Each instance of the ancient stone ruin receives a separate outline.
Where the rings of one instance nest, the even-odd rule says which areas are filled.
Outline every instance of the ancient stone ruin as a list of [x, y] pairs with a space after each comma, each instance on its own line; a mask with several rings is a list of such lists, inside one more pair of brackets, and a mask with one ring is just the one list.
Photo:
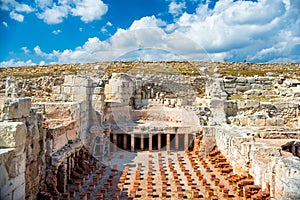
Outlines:
[[209, 63], [201, 62], [115, 62], [113, 63], [90, 63], [67, 65], [56, 65], [0, 69], [0, 199], [196, 199], [300, 199], [300, 64]]

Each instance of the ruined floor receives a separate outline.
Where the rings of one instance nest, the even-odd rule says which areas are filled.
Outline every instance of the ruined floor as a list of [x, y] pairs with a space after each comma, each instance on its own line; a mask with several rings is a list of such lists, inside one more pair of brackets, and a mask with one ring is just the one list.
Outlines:
[[[147, 151], [134, 152], [120, 151], [112, 153], [109, 158], [106, 158], [104, 162], [90, 174], [86, 174], [84, 178], [79, 181], [75, 181], [74, 185], [69, 185], [69, 192], [64, 195], [65, 199], [125, 199], [175, 199], [208, 199], [268, 199], [268, 193], [261, 191], [261, 187], [253, 185], [254, 182], [251, 176], [247, 174], [240, 176], [233, 174], [231, 167], [224, 156], [222, 156], [218, 150], [213, 150], [207, 155], [195, 154], [194, 151], [179, 151], [167, 153], [166, 151], [155, 151], [151, 152]], [[255, 195], [251, 194], [258, 193]]]

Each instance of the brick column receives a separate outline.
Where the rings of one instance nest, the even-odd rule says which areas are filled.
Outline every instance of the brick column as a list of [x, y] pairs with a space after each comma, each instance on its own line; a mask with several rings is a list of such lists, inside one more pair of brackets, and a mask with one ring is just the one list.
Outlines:
[[123, 137], [123, 149], [127, 149], [127, 134], [124, 134]]
[[186, 132], [184, 135], [184, 150], [187, 150], [189, 145], [188, 142], [189, 142], [188, 139], [188, 135]]
[[140, 146], [141, 150], [144, 150], [144, 134], [141, 134], [140, 137]]
[[117, 134], [113, 134], [113, 152], [116, 152], [117, 150]]
[[134, 152], [135, 150], [135, 136], [132, 132], [131, 137], [131, 152]]
[[175, 135], [175, 149], [178, 150], [179, 150], [179, 135], [177, 132]]
[[153, 151], [152, 150], [152, 135], [153, 134], [149, 133], [149, 152]]
[[166, 149], [167, 153], [170, 153], [170, 133], [167, 133], [166, 136]]
[[161, 148], [161, 133], [158, 133], [157, 137], [158, 137], [157, 141], [158, 143], [157, 146], [159, 151]]

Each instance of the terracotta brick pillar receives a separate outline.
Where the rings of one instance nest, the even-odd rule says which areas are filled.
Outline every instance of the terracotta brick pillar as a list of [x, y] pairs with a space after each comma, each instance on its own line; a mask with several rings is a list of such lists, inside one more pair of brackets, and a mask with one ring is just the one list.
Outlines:
[[166, 149], [167, 153], [170, 153], [170, 133], [167, 133], [166, 136]]
[[131, 152], [134, 152], [135, 150], [135, 136], [132, 132], [131, 137]]
[[152, 135], [153, 134], [149, 133], [149, 152], [153, 151], [152, 150]]
[[144, 134], [141, 134], [140, 137], [140, 146], [141, 150], [144, 150]]
[[157, 146], [159, 151], [161, 148], [161, 135], [159, 132], [157, 136], [158, 137], [157, 141], [158, 143]]
[[185, 133], [184, 136], [184, 150], [187, 150], [189, 146], [188, 142], [189, 144], [189, 134]]

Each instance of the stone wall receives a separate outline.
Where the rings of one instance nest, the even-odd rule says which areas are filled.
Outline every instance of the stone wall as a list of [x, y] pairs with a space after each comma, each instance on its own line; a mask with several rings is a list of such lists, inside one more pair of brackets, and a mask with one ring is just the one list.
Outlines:
[[265, 90], [272, 87], [276, 80], [274, 77], [258, 76], [246, 77], [240, 76], [242, 77], [228, 76], [223, 77], [223, 78], [225, 90], [228, 94], [242, 94], [250, 90]]
[[43, 119], [41, 114], [37, 113], [35, 109], [31, 109], [31, 100], [28, 98], [15, 99], [7, 98], [3, 98], [4, 102], [1, 107], [3, 120], [0, 124], [0, 132], [1, 170], [1, 199], [35, 199], [43, 183], [45, 170], [45, 136], [42, 124]]
[[210, 148], [215, 144], [218, 148], [226, 157], [230, 159], [229, 161], [233, 167], [234, 173], [239, 174], [249, 173], [255, 178], [255, 184], [261, 185], [264, 190], [270, 185], [270, 191], [271, 197], [278, 199], [300, 199], [300, 159], [289, 155], [287, 156], [283, 155], [281, 148], [273, 146], [260, 142], [255, 142], [254, 136], [256, 133], [251, 130], [239, 127], [231, 127], [227, 125], [223, 125], [221, 126], [217, 126], [204, 128], [203, 137], [205, 141], [210, 141]]
[[1, 136], [0, 140], [1, 142], [0, 157], [0, 195], [1, 199], [6, 199], [10, 200], [17, 199], [25, 199], [25, 187], [26, 181], [25, 177], [26, 163], [25, 142], [26, 144], [26, 127], [23, 123], [19, 122], [0, 122], [0, 129]]
[[[30, 78], [22, 77], [13, 77], [16, 82], [16, 91], [18, 95], [18, 97], [31, 97], [31, 98], [33, 102], [42, 101], [52, 101], [52, 87], [55, 86], [61, 85], [63, 81], [63, 77], [57, 76], [59, 77], [44, 76], [40, 76], [42, 77], [34, 77]], [[0, 93], [5, 94], [6, 77], [2, 77], [0, 74]]]
[[298, 124], [298, 121], [300, 105], [298, 102], [262, 102], [255, 100], [247, 100], [243, 101], [235, 100], [228, 100], [225, 105], [226, 114], [230, 123], [238, 125], [247, 126], [259, 126], [257, 127], [266, 126], [278, 126]]

